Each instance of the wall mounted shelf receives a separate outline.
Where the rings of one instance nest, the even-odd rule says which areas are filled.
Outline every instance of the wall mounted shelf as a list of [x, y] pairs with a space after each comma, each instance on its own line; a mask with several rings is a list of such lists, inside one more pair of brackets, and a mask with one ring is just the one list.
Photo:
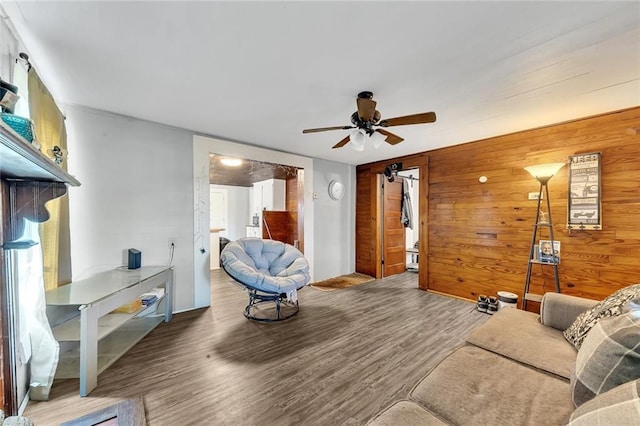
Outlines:
[[4, 206], [5, 232], [3, 236], [2, 247], [6, 249], [18, 249], [27, 248], [34, 244], [29, 241], [20, 240], [23, 233], [24, 219], [39, 223], [48, 220], [49, 214], [44, 205], [46, 202], [64, 195], [67, 191], [67, 186], [79, 186], [80, 182], [34, 146], [0, 120], [0, 173], [9, 201], [8, 205]]
[[19, 135], [2, 121], [0, 121], [0, 175], [4, 179], [13, 179], [58, 182], [63, 183], [73, 186], [79, 186], [80, 182], [68, 173], [34, 146]]

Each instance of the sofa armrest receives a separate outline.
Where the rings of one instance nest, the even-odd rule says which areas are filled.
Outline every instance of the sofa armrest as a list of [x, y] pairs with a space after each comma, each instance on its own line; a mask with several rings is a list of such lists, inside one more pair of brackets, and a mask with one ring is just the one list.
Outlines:
[[541, 302], [540, 313], [540, 320], [542, 324], [559, 330], [566, 330], [574, 322], [578, 315], [594, 306], [598, 302], [594, 300], [573, 296], [557, 293], [548, 292], [544, 294]]

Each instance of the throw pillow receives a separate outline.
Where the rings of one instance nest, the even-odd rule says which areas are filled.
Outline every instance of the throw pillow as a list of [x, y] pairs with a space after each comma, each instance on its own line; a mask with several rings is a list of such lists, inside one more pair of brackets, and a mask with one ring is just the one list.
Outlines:
[[572, 399], [576, 407], [598, 395], [603, 393], [620, 385], [640, 378], [640, 321], [637, 317], [637, 312], [631, 312], [624, 315], [600, 320], [596, 324], [587, 335], [577, 355], [575, 369], [571, 378]]
[[586, 335], [597, 322], [601, 318], [616, 316], [621, 314], [623, 309], [628, 301], [636, 297], [640, 296], [640, 284], [636, 284], [619, 290], [613, 294], [597, 304], [591, 309], [580, 314], [569, 328], [564, 331], [565, 338], [579, 350], [582, 343]]
[[571, 415], [568, 426], [608, 426], [612, 425], [621, 426], [637, 426], [640, 422], [640, 379], [635, 381], [621, 385], [596, 397], [577, 408]]

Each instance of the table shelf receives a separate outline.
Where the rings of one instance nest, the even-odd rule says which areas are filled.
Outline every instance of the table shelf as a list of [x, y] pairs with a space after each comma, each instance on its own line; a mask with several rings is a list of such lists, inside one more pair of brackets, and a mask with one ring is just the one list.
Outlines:
[[[110, 313], [102, 317], [98, 321], [98, 340], [102, 340], [112, 332], [118, 329], [130, 320], [134, 319], [142, 319], [147, 317], [138, 317], [139, 314], [150, 307], [158, 307], [160, 303], [164, 300], [164, 296], [156, 301], [151, 305], [144, 306], [132, 313]], [[81, 340], [80, 333], [80, 317], [78, 316], [57, 326], [52, 329], [55, 339], [59, 342], [78, 342]]]
[[[161, 316], [139, 318], [131, 321], [126, 321], [103, 338], [98, 343], [97, 375], [101, 373], [111, 365], [162, 322], [164, 318]], [[56, 379], [75, 379], [80, 378], [80, 347], [77, 341], [60, 341], [60, 359], [55, 376]], [[127, 315], [129, 314], [115, 314], [119, 316]]]
[[532, 264], [547, 265], [551, 266], [555, 266], [559, 265], [559, 262], [545, 262], [533, 259], [531, 259], [530, 262]]
[[[97, 385], [97, 376], [131, 348], [163, 320], [167, 322], [172, 318], [173, 270], [171, 266], [147, 266], [134, 270], [118, 269], [101, 273], [86, 279], [68, 284], [46, 292], [48, 312], [52, 312], [53, 333], [60, 346], [60, 358], [55, 378], [80, 378], [80, 396], [87, 396]], [[164, 295], [160, 297], [150, 306], [143, 306], [131, 313], [114, 312], [115, 309], [126, 304], [157, 287], [164, 287]], [[138, 315], [152, 310], [156, 310], [163, 305], [163, 315]]]

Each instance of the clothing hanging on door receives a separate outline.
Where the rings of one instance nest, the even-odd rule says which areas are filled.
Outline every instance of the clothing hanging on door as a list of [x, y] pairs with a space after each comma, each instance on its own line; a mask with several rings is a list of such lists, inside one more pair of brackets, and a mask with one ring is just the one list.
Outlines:
[[411, 202], [410, 191], [409, 185], [407, 179], [402, 179], [402, 192], [401, 215], [401, 221], [406, 228], [413, 229], [413, 215]]

